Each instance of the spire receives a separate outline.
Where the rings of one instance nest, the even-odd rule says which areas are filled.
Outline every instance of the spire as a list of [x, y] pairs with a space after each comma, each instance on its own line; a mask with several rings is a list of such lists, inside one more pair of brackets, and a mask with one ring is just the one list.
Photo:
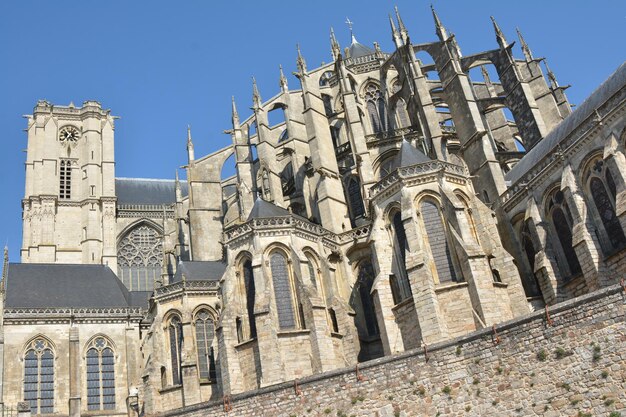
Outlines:
[[235, 101], [234, 96], [232, 96], [232, 120], [233, 128], [235, 129], [239, 128], [240, 121]]
[[442, 24], [435, 10], [433, 5], [431, 3], [431, 9], [435, 23], [436, 29], [436, 33], [439, 38], [442, 42], [447, 40], [448, 38], [448, 34], [446, 29]]
[[391, 28], [392, 35], [392, 39], [397, 48], [398, 48], [403, 45], [402, 44], [400, 33], [397, 30], [391, 14], [389, 14], [389, 20]]
[[351, 39], [351, 43], [357, 43], [357, 41], [353, 33], [353, 23], [347, 16], [345, 22], [348, 26], [350, 31]]
[[188, 160], [190, 164], [195, 158], [194, 153], [194, 146], [192, 141], [190, 124], [189, 126], [188, 124], [187, 131], [187, 144]]
[[341, 49], [339, 44], [335, 36], [333, 28], [331, 27], [330, 31], [331, 49], [332, 54], [334, 59], [337, 60], [341, 52]]
[[300, 47], [298, 43], [297, 46], [297, 64], [298, 72], [302, 75], [306, 74], [307, 70], [306, 63], [301, 53]]
[[516, 28], [516, 30], [518, 37], [520, 41], [521, 47], [527, 61], [529, 62], [533, 60], [534, 59], [532, 55], [532, 53], [528, 45], [523, 37], [521, 32], [520, 32], [519, 28]]
[[505, 37], [503, 33], [499, 27], [494, 17], [490, 16], [491, 19], [493, 24], [496, 35], [496, 38], [498, 43], [502, 49], [507, 48], [508, 44]]
[[261, 97], [259, 92], [258, 89], [255, 77], [253, 75], [252, 79], [253, 87], [253, 108], [258, 109], [261, 107]]
[[544, 62], [549, 80], [551, 85], [552, 89], [555, 89], [559, 87], [559, 85], [555, 75], [551, 70], [548, 65], [547, 59], [545, 58], [544, 57]]
[[403, 22], [401, 17], [397, 6], [394, 7], [395, 10], [395, 14], [398, 22], [400, 34], [401, 34], [403, 41], [407, 42], [406, 41], [408, 37], [408, 32]]
[[491, 82], [490, 77], [486, 68], [484, 65], [481, 65], [480, 67], [483, 78], [486, 84], [491, 84]]
[[282, 65], [279, 65], [279, 74], [280, 72], [279, 81], [279, 85], [283, 91], [287, 91], [288, 89], [288, 84], [287, 79], [284, 74], [283, 70]]
[[2, 281], [0, 285], [0, 292], [3, 293], [5, 289], [6, 281], [8, 274], [8, 267], [9, 261], [8, 246], [5, 245], [4, 250], [3, 268], [2, 271]]

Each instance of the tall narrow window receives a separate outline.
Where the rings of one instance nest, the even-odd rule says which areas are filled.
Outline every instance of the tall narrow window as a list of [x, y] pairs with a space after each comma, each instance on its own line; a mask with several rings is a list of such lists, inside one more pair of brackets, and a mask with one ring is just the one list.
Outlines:
[[360, 179], [356, 176], [351, 176], [348, 181], [348, 185], [347, 189], [348, 193], [348, 199], [350, 211], [353, 220], [359, 217], [362, 217], [365, 213], [365, 209], [361, 191]]
[[216, 381], [216, 376], [215, 361], [214, 357], [213, 343], [215, 335], [215, 325], [212, 317], [207, 310], [201, 310], [196, 316], [195, 323], [198, 364], [200, 379], [204, 381]]
[[562, 191], [556, 190], [548, 201], [547, 211], [555, 232], [569, 270], [570, 275], [575, 275], [581, 272], [581, 267], [574, 249], [572, 245], [572, 234], [573, 220]]
[[49, 414], [54, 412], [54, 354], [48, 342], [44, 338], [39, 338], [31, 342], [29, 347], [24, 356], [24, 400], [30, 404], [32, 414]]
[[285, 330], [291, 330], [296, 328], [296, 322], [295, 307], [298, 303], [294, 303], [293, 291], [286, 256], [279, 252], [273, 252], [270, 257], [270, 265], [275, 296], [276, 305], [280, 329]]
[[332, 97], [326, 94], [322, 94], [321, 96], [323, 101], [324, 106], [325, 114], [327, 117], [331, 117], [334, 113], [332, 105]]
[[111, 410], [115, 409], [115, 389], [114, 366], [114, 354], [110, 345], [106, 339], [102, 337], [97, 337], [90, 345], [87, 351], [86, 360], [87, 384], [87, 402], [88, 410]]
[[373, 133], [380, 133], [385, 131], [388, 129], [386, 105], [382, 96], [380, 89], [377, 85], [370, 83], [365, 90], [365, 98], [367, 111], [369, 115], [372, 127]]
[[169, 332], [170, 356], [172, 368], [172, 381], [173, 385], [179, 385], [182, 383], [181, 376], [181, 351], [183, 342], [182, 325], [180, 318], [175, 316], [171, 319], [168, 330]]
[[72, 172], [70, 160], [61, 160], [59, 168], [59, 199], [71, 199], [71, 176]]
[[142, 224], [129, 231], [120, 242], [118, 246], [118, 274], [122, 281], [129, 290], [138, 291], [151, 291], [154, 287], [154, 282], [160, 278], [163, 258], [162, 242], [162, 238], [157, 230], [145, 224]]
[[609, 246], [605, 252], [611, 253], [618, 249], [622, 248], [626, 243], [626, 237], [616, 214], [615, 203], [615, 196], [616, 192], [614, 180], [603, 159], [598, 155], [588, 166], [583, 177], [595, 209], [594, 218], [601, 220], [596, 223], [602, 223], [602, 229], [603, 227], [608, 243], [603, 246]]
[[373, 267], [370, 261], [366, 260], [359, 265], [357, 283], [366, 329], [368, 336], [375, 336], [379, 335], [379, 332], [374, 304], [371, 294], [372, 287], [374, 279], [374, 272]]
[[406, 299], [411, 295], [411, 291], [407, 273], [406, 262], [406, 252], [408, 244], [400, 212], [398, 211], [392, 216], [393, 236], [393, 240], [394, 258], [397, 271], [396, 271], [398, 279], [397, 282], [397, 292], [395, 295], [395, 300], [400, 301]]
[[257, 334], [256, 326], [256, 322], [254, 314], [255, 294], [255, 285], [253, 272], [252, 263], [248, 258], [243, 264], [243, 270], [244, 286], [246, 301], [246, 308], [248, 316], [250, 338], [255, 338]]
[[440, 283], [454, 281], [458, 281], [452, 260], [452, 256], [447, 237], [447, 233], [440, 214], [438, 205], [425, 199], [420, 205], [421, 214], [436, 272]]

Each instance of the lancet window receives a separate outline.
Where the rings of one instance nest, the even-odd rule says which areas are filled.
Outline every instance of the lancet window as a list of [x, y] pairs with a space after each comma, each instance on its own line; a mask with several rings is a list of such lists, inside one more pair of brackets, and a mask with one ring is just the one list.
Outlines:
[[563, 192], [559, 190], [554, 190], [547, 202], [546, 210], [556, 236], [569, 271], [570, 275], [575, 275], [581, 272], [581, 267], [574, 249], [572, 245], [572, 233], [573, 221], [571, 213], [564, 196]]
[[293, 330], [300, 327], [302, 316], [296, 294], [295, 287], [291, 274], [290, 267], [288, 264], [286, 256], [280, 251], [274, 251], [270, 256], [270, 266], [274, 290], [276, 307], [278, 316], [279, 326], [281, 330]]
[[392, 222], [391, 227], [393, 234], [393, 250], [394, 262], [396, 267], [394, 276], [392, 278], [392, 286], [394, 301], [397, 303], [407, 298], [411, 295], [411, 291], [407, 273], [406, 262], [406, 251], [408, 248], [408, 243], [400, 211], [396, 211], [392, 216]]
[[32, 414], [49, 414], [54, 412], [54, 361], [55, 357], [52, 348], [47, 340], [43, 338], [37, 338], [29, 344], [28, 348], [24, 356], [24, 400], [30, 404]]
[[202, 381], [216, 381], [216, 370], [215, 355], [213, 343], [215, 338], [215, 323], [213, 318], [207, 310], [201, 310], [196, 314], [195, 321], [196, 342], [199, 374]]
[[181, 374], [181, 352], [183, 344], [183, 332], [181, 320], [177, 315], [171, 318], [168, 328], [168, 331], [172, 377], [172, 381], [173, 385], [179, 385], [182, 383]]
[[59, 167], [59, 199], [71, 199], [71, 178], [72, 174], [71, 161], [69, 160], [61, 160]]
[[120, 242], [118, 248], [118, 275], [127, 288], [134, 291], [149, 291], [154, 289], [154, 282], [160, 278], [163, 259], [162, 240], [158, 231], [152, 227], [142, 224], [128, 232]]
[[114, 369], [115, 361], [113, 349], [108, 341], [102, 337], [97, 337], [91, 342], [86, 355], [87, 402], [88, 410], [111, 410], [115, 409], [115, 374]]
[[430, 200], [423, 200], [420, 205], [420, 211], [429, 246], [439, 283], [454, 281], [458, 281], [453, 262], [453, 255], [448, 241], [447, 232], [441, 216], [439, 206]]
[[379, 87], [373, 83], [369, 83], [365, 89], [365, 99], [367, 111], [369, 115], [373, 133], [380, 133], [388, 130], [388, 124], [387, 111], [385, 102]]

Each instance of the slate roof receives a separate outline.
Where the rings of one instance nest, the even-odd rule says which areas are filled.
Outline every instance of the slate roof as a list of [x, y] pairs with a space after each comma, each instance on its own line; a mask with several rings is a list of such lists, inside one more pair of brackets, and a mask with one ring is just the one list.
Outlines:
[[589, 117], [593, 114], [595, 110], [624, 87], [626, 84], [626, 61], [611, 75], [579, 106], [566, 118], [562, 121], [517, 163], [510, 172], [506, 174], [505, 179], [512, 184], [516, 182], [534, 166], [540, 162], [545, 156], [550, 154], [556, 147], [561, 142]]
[[355, 58], [368, 55], [374, 54], [376, 52], [371, 48], [367, 47], [364, 45], [358, 42], [354, 36], [352, 36], [352, 42], [349, 48], [349, 58]]
[[401, 146], [399, 151], [395, 157], [394, 165], [397, 167], [402, 167], [433, 161], [425, 155], [407, 141], [403, 139]]
[[226, 264], [220, 261], [181, 261], [178, 265], [176, 273], [172, 279], [172, 283], [178, 282], [182, 281], [182, 275], [184, 274], [186, 281], [192, 281], [205, 280], [216, 281], [220, 280], [222, 277], [226, 268]]
[[[167, 205], [175, 203], [175, 180], [161, 179], [129, 178], [115, 178], [116, 195], [118, 199], [118, 204]], [[180, 181], [182, 196], [188, 195], [188, 185], [186, 181]]]
[[266, 218], [271, 217], [286, 216], [291, 215], [289, 211], [272, 203], [266, 201], [260, 198], [257, 198], [249, 215], [247, 221], [256, 218]]
[[6, 291], [5, 307], [10, 308], [90, 308], [139, 307], [147, 307], [147, 302], [150, 293], [143, 292], [139, 293], [130, 292], [107, 265], [54, 264], [32, 264], [10, 263], [5, 285]]

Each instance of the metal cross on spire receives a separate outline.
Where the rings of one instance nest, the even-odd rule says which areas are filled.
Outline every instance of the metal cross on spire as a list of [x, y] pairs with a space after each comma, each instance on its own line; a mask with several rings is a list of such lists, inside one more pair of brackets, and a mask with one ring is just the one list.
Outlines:
[[357, 41], [356, 40], [353, 33], [353, 23], [347, 16], [345, 22], [348, 26], [350, 31], [351, 38], [353, 43]]

